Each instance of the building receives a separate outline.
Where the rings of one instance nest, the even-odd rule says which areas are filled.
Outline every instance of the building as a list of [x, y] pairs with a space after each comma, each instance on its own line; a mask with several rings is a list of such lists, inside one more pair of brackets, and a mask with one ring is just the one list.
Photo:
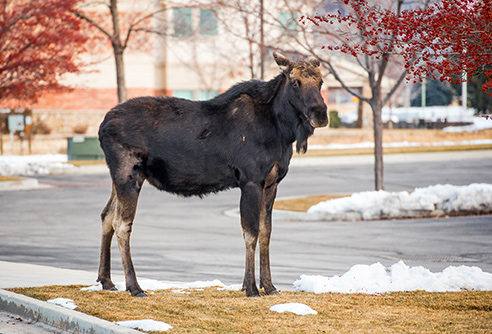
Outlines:
[[[144, 95], [167, 95], [196, 100], [208, 99], [224, 91], [236, 82], [264, 77], [265, 81], [280, 73], [270, 54], [273, 48], [293, 55], [307, 53], [296, 41], [302, 38], [304, 43], [315, 45], [314, 34], [309, 35], [309, 28], [297, 22], [301, 13], [312, 13], [319, 2], [310, 0], [274, 1], [270, 0], [258, 1], [233, 0], [227, 1], [209, 1], [122, 0], [118, 2], [123, 39], [130, 22], [142, 21], [134, 27], [148, 31], [138, 31], [132, 35], [124, 55], [126, 83], [129, 98]], [[113, 51], [107, 38], [100, 38], [91, 42], [89, 53], [83, 56], [90, 65], [84, 74], [67, 76], [62, 79], [75, 88], [71, 93], [44, 96], [33, 107], [34, 122], [46, 122], [54, 133], [68, 134], [85, 127], [88, 134], [95, 134], [104, 114], [118, 103], [116, 89], [116, 74]], [[326, 75], [323, 94], [330, 110], [336, 110], [342, 113], [353, 111], [360, 107], [358, 101], [354, 99], [330, 76]], [[352, 63], [341, 58], [335, 60], [338, 70], [350, 86], [364, 91], [367, 87], [365, 72]], [[107, 6], [99, 5], [83, 9], [100, 20], [101, 24], [111, 28]], [[260, 45], [264, 45], [262, 62]], [[370, 124], [371, 120], [366, 118], [365, 123]], [[150, 33], [150, 29], [161, 34]]]

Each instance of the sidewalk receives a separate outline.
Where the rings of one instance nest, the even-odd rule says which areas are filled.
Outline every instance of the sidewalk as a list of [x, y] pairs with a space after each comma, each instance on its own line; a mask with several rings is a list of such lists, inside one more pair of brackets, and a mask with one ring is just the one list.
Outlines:
[[[110, 322], [75, 311], [7, 291], [2, 289], [16, 287], [30, 287], [52, 285], [71, 285], [75, 284], [88, 285], [95, 284], [96, 273], [77, 270], [73, 270], [44, 266], [0, 261], [0, 334], [11, 334], [84, 333], [111, 334], [135, 334], [141, 332], [116, 325]], [[124, 276], [115, 276], [114, 279], [118, 281], [124, 280]]]

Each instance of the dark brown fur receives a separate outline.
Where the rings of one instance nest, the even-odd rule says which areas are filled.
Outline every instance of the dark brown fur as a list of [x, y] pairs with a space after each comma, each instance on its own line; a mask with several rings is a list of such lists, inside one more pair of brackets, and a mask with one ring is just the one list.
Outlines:
[[133, 99], [118, 105], [108, 112], [100, 127], [99, 136], [113, 182], [113, 189], [109, 200], [101, 215], [102, 223], [101, 257], [98, 278], [104, 289], [114, 289], [110, 276], [110, 248], [112, 237], [116, 233], [125, 272], [127, 290], [134, 296], [146, 296], [137, 281], [130, 253], [130, 236], [138, 198], [144, 180], [161, 190], [184, 196], [201, 196], [235, 187], [241, 188], [240, 211], [246, 249], [246, 267], [243, 285], [247, 296], [260, 296], [255, 282], [254, 259], [256, 246], [259, 240], [260, 250], [260, 282], [266, 293], [271, 294], [277, 292], [271, 281], [269, 258], [269, 246], [271, 230], [271, 214], [278, 184], [286, 175], [292, 154], [292, 143], [297, 140], [297, 151], [307, 150], [307, 140], [316, 127], [326, 126], [328, 122], [325, 105], [320, 93], [321, 77], [318, 60], [294, 62], [274, 52], [275, 60], [282, 70], [280, 75], [268, 82], [250, 81], [238, 84], [212, 100], [199, 102], [167, 97], [145, 97]]

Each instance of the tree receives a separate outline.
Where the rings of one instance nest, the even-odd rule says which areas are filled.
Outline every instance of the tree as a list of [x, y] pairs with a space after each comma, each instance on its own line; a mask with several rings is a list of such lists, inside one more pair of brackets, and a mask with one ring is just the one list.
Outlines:
[[80, 0], [2, 0], [0, 4], [0, 100], [3, 105], [13, 107], [35, 102], [40, 96], [48, 91], [53, 92], [61, 92], [71, 89], [60, 81], [63, 74], [70, 73], [79, 73], [84, 63], [79, 59], [79, 55], [85, 51], [85, 43], [87, 39], [82, 29], [84, 24], [72, 14]]
[[[394, 9], [384, 9], [378, 5], [371, 5], [365, 0], [344, 0], [337, 11], [321, 15], [308, 16], [303, 18], [303, 23], [310, 22], [326, 32], [325, 44], [320, 48], [335, 54], [346, 55], [352, 58], [367, 74], [371, 97], [364, 96], [363, 93], [348, 86], [336, 70], [336, 63], [328, 56], [321, 56], [320, 59], [329, 71], [344, 89], [360, 100], [369, 104], [373, 114], [373, 124], [375, 149], [374, 153], [375, 159], [375, 189], [379, 190], [384, 188], [384, 173], [382, 139], [383, 124], [382, 119], [382, 108], [390, 99], [406, 76], [406, 71], [402, 70], [395, 77], [395, 81], [389, 91], [383, 93], [383, 79], [388, 73], [391, 65], [399, 61], [392, 52], [398, 41], [398, 35], [390, 29], [384, 29], [383, 21], [399, 17], [404, 0], [390, 1], [388, 7]], [[408, 58], [408, 63], [412, 63], [412, 59]], [[318, 53], [311, 48], [311, 52]]]
[[483, 74], [488, 78], [482, 86], [483, 91], [492, 96], [492, 0], [443, 0], [425, 8], [403, 11], [400, 16], [393, 17], [387, 16], [382, 28], [398, 36], [398, 47], [391, 51], [398, 52], [405, 60], [408, 73], [418, 79], [425, 77], [437, 78], [442, 81], [447, 81], [458, 83], [467, 78], [472, 78]]
[[[107, 1], [102, 1], [88, 2], [84, 8], [79, 8], [73, 12], [78, 17], [84, 20], [99, 31], [104, 37], [108, 39], [112, 46], [115, 62], [118, 101], [121, 103], [127, 99], [127, 94], [124, 65], [124, 53], [128, 46], [132, 36], [136, 33], [141, 32], [162, 33], [162, 31], [152, 29], [150, 20], [158, 14], [165, 11], [165, 7], [159, 8], [153, 11], [147, 12], [135, 12], [130, 15], [122, 15], [118, 9], [118, 0], [111, 0]], [[97, 7], [103, 5], [108, 11], [108, 13], [101, 12]], [[107, 22], [110, 17], [111, 23]], [[122, 17], [124, 22], [121, 22]]]

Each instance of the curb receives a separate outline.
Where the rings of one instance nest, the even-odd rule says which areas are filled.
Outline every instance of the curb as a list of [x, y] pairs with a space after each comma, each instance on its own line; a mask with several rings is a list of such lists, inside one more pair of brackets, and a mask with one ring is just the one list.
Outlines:
[[26, 190], [35, 189], [39, 187], [39, 184], [37, 179], [29, 178], [22, 178], [22, 180], [10, 181], [1, 181], [0, 184], [0, 191], [9, 191]]
[[8, 291], [0, 289], [0, 310], [28, 319], [45, 324], [70, 333], [79, 334], [141, 334], [142, 332], [128, 328], [119, 326], [111, 322], [104, 320], [76, 311], [71, 310], [55, 305]]

